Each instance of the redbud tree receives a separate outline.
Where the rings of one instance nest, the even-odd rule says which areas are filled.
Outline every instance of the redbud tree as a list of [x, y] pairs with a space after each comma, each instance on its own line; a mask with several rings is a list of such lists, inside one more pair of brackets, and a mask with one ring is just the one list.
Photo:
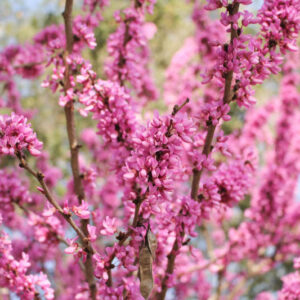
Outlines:
[[[297, 43], [300, 26], [300, 0], [265, 0], [261, 5], [249, 0], [229, 0], [187, 1], [185, 5], [191, 5], [194, 34], [184, 39], [166, 69], [164, 81], [159, 89], [153, 74], [149, 42], [160, 29], [149, 19], [161, 0], [131, 0], [109, 17], [115, 27], [105, 42], [106, 55], [102, 65], [94, 66], [87, 58], [86, 51], [97, 51], [96, 29], [104, 25], [103, 13], [113, 4], [108, 0], [83, 0], [80, 14], [75, 13], [72, 0], [66, 0], [60, 23], [47, 26], [35, 34], [32, 40], [24, 44], [10, 44], [0, 52], [1, 110], [0, 125], [0, 286], [3, 299], [182, 299], [219, 300], [223, 299], [292, 300], [300, 299], [300, 207], [297, 192], [300, 169], [300, 60]], [[63, 156], [67, 171], [62, 172], [61, 165], [54, 165], [49, 156], [58, 155], [47, 150], [45, 137], [31, 123], [39, 113], [22, 106], [22, 92], [18, 88], [18, 80], [35, 81], [42, 77], [41, 91], [50, 90], [56, 97], [56, 105], [64, 114], [64, 128], [67, 133], [69, 149]], [[271, 82], [275, 87], [270, 100], [257, 93], [259, 86], [272, 90]], [[234, 118], [240, 120], [241, 127], [229, 126]], [[155, 101], [162, 103], [160, 110], [153, 109]], [[48, 106], [48, 119], [55, 113]]]

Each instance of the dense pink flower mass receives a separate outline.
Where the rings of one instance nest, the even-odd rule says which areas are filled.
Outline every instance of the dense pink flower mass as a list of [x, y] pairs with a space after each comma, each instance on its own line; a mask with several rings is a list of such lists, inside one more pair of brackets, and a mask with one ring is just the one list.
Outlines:
[[17, 152], [28, 150], [30, 154], [35, 156], [39, 156], [41, 152], [42, 144], [37, 138], [31, 127], [27, 122], [27, 119], [23, 116], [12, 113], [10, 116], [6, 115], [0, 116], [0, 155], [13, 155]]
[[36, 288], [39, 287], [43, 291], [45, 299], [54, 299], [54, 292], [48, 279], [46, 275], [42, 273], [34, 275], [30, 275], [26, 274], [31, 264], [29, 261], [29, 258], [27, 254], [23, 252], [21, 259], [16, 259], [12, 254], [12, 247], [11, 242], [7, 234], [1, 230], [0, 235], [0, 251], [1, 255], [0, 264], [0, 285], [7, 287], [22, 297], [22, 299], [28, 300], [33, 299], [38, 295]]
[[[286, 300], [300, 300], [300, 215], [299, 192], [300, 157], [300, 59], [298, 49], [300, 25], [300, 0], [265, 0], [260, 8], [251, 0], [228, 0], [188, 1], [184, 4], [191, 8], [191, 23], [194, 27], [194, 35], [186, 37], [170, 61], [165, 73], [165, 80], [156, 86], [150, 70], [151, 60], [150, 42], [158, 31], [155, 0], [130, 0], [108, 18], [116, 24], [106, 40], [107, 55], [101, 72], [86, 58], [87, 51], [97, 51], [99, 46], [97, 27], [107, 21], [104, 12], [111, 0], [84, 0], [80, 15], [72, 16], [72, 0], [66, 0], [64, 23], [48, 25], [24, 45], [9, 45], [0, 52], [0, 80], [3, 85], [0, 107], [6, 109], [0, 118], [0, 296], [24, 299], [98, 300], [107, 299], [178, 299], [223, 300], [227, 299]], [[34, 80], [43, 75], [42, 88], [49, 88], [57, 97], [58, 109], [64, 109], [69, 152], [62, 155], [42, 150], [43, 140], [48, 147], [47, 135], [40, 132], [42, 128], [32, 128], [35, 114], [21, 105], [22, 92], [18, 86], [18, 80]], [[159, 111], [154, 110], [152, 100], [158, 100]]]
[[14, 204], [22, 206], [27, 203], [31, 203], [32, 199], [28, 189], [28, 182], [20, 179], [19, 176], [15, 175], [12, 171], [6, 170], [0, 170], [0, 176], [1, 180], [0, 185], [0, 202], [1, 212], [3, 213], [2, 217], [3, 217], [5, 223], [10, 223], [14, 221]]
[[[117, 31], [111, 35], [108, 41], [108, 53], [113, 58], [112, 62], [108, 63], [106, 67], [107, 77], [113, 81], [119, 82], [122, 87], [125, 83], [125, 81], [129, 81], [134, 88], [139, 98], [145, 97], [151, 100], [155, 99], [157, 96], [157, 92], [151, 79], [147, 65], [149, 57], [149, 50], [147, 47], [147, 39], [151, 39], [157, 29], [153, 23], [145, 23], [142, 8], [138, 8], [129, 8], [123, 11], [124, 16], [121, 17], [120, 12], [116, 12], [115, 17], [116, 20], [119, 24]], [[141, 2], [138, 6], [144, 6]]]

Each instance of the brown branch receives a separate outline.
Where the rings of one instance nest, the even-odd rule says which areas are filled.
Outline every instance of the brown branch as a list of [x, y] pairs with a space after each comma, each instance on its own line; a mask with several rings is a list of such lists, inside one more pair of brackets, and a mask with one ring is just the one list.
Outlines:
[[234, 287], [230, 293], [227, 297], [228, 300], [232, 300], [236, 299], [237, 295], [238, 297], [240, 293], [240, 289], [241, 289], [247, 284], [247, 280], [250, 278], [245, 277], [247, 278], [242, 278]]
[[[157, 300], [164, 300], [168, 288], [166, 284], [167, 283], [168, 275], [173, 273], [175, 265], [175, 261], [179, 248], [179, 242], [177, 237], [171, 251], [168, 256], [168, 260], [167, 267], [162, 283], [162, 288], [161, 292], [157, 296]], [[216, 127], [216, 125], [211, 124], [208, 125], [207, 133], [203, 149], [201, 154], [208, 156], [212, 149], [212, 143]], [[202, 174], [203, 170], [193, 169], [193, 176], [191, 192], [191, 198], [197, 201], [198, 192], [200, 181]], [[229, 103], [231, 100], [231, 88], [233, 75], [233, 71], [230, 71], [225, 74], [225, 85], [223, 99], [223, 103]], [[233, 15], [237, 13], [239, 8], [239, 3], [232, 4], [228, 5], [227, 9], [230, 15]], [[234, 37], [237, 37], [237, 30], [235, 30], [231, 22], [231, 33], [230, 42], [232, 45]], [[182, 230], [180, 238], [183, 239], [184, 237], [184, 230]]]
[[[85, 197], [81, 178], [80, 176], [80, 172], [78, 155], [80, 146], [78, 144], [76, 136], [76, 130], [74, 114], [74, 105], [73, 101], [69, 101], [65, 107], [65, 112], [67, 131], [71, 156], [71, 166], [73, 175], [74, 183], [74, 191], [78, 198], [80, 205]], [[71, 86], [70, 79], [71, 72], [69, 64], [66, 61], [66, 57], [72, 52], [73, 46], [72, 20], [72, 10], [73, 0], [66, 0], [65, 9], [63, 14], [65, 23], [66, 42], [65, 61], [64, 88], [65, 94]]]
[[[74, 112], [74, 105], [73, 101], [69, 101], [64, 108], [65, 112], [67, 131], [71, 156], [71, 166], [72, 170], [74, 187], [74, 191], [77, 196], [80, 205], [85, 198], [83, 186], [80, 174], [79, 161], [78, 155], [80, 146], [78, 144], [76, 136], [76, 132]], [[65, 5], [65, 9], [63, 13], [64, 21], [65, 25], [66, 45], [66, 49], [64, 57], [65, 63], [64, 88], [65, 94], [71, 86], [70, 81], [70, 74], [71, 72], [69, 64], [65, 61], [67, 56], [72, 53], [73, 49], [72, 15], [73, 0], [66, 0]], [[87, 250], [87, 255], [85, 263], [84, 261], [85, 271], [85, 276], [89, 286], [91, 299], [95, 300], [96, 298], [97, 290], [94, 275], [94, 270], [93, 266], [92, 259], [93, 252]], [[85, 236], [88, 236], [88, 231], [87, 226], [90, 220], [81, 220], [81, 229]]]
[[175, 116], [185, 105], [189, 103], [190, 99], [189, 101], [189, 98], [185, 98], [187, 99], [180, 105], [177, 105], [177, 104], [173, 107], [172, 116]]
[[[130, 22], [134, 21], [133, 20], [133, 18], [129, 18], [124, 20], [125, 26], [125, 30], [123, 42], [122, 46], [126, 51], [126, 48], [127, 44], [131, 41], [132, 37], [130, 33]], [[119, 57], [118, 66], [119, 68], [123, 68], [125, 66], [126, 62], [126, 58], [123, 54], [122, 51], [119, 51]], [[142, 3], [138, 0], [134, 0], [133, 3], [133, 4], [136, 10], [142, 7]], [[122, 78], [122, 73], [120, 72], [118, 72], [118, 78], [120, 86], [124, 86], [125, 83], [123, 79]]]
[[[193, 172], [192, 186], [191, 193], [191, 198], [197, 201], [198, 192], [200, 180], [202, 175], [203, 169], [199, 170], [198, 169], [194, 169]], [[202, 153], [208, 156], [211, 150], [211, 146], [215, 131], [216, 127], [215, 125], [209, 125], [206, 137], [205, 142]]]
[[[65, 244], [68, 248], [70, 245], [70, 243], [61, 236], [60, 235], [56, 235], [56, 239], [61, 243]], [[18, 202], [14, 202], [23, 212], [24, 210], [25, 215], [28, 216], [29, 216], [29, 212], [28, 209], [19, 203]], [[21, 164], [20, 167], [21, 167], [27, 170], [27, 171], [31, 170], [33, 172], [29, 172], [32, 174], [35, 173], [27, 164], [26, 160], [25, 163], [26, 168], [24, 165], [21, 161], [20, 164]], [[83, 261], [79, 261], [80, 268], [84, 271], [84, 266], [82, 262]], [[22, 161], [24, 162], [24, 157]]]
[[65, 4], [65, 8], [63, 14], [63, 15], [65, 26], [66, 44], [66, 48], [67, 54], [70, 54], [73, 50], [73, 40], [72, 21], [72, 14], [73, 4], [73, 0], [66, 0]]
[[39, 292], [35, 291], [34, 296], [34, 300], [41, 300], [41, 298]]
[[214, 249], [214, 247], [212, 237], [209, 232], [206, 225], [208, 224], [204, 223], [203, 224], [200, 229], [203, 236], [205, 240], [207, 252], [208, 257], [212, 260], [215, 258]]
[[[178, 239], [179, 238], [176, 238], [171, 251], [167, 257], [168, 259], [167, 266], [164, 278], [163, 278], [161, 286], [161, 292], [157, 294], [156, 298], [154, 299], [160, 300], [164, 300], [168, 289], [167, 282], [169, 274], [170, 275], [174, 272], [175, 264], [175, 260], [181, 245]], [[181, 239], [183, 239], [185, 234], [184, 231], [184, 227], [180, 235]]]
[[55, 57], [60, 54], [63, 54], [61, 53], [56, 52], [55, 54], [49, 57], [47, 57], [47, 59], [36, 62], [25, 63], [21, 64], [13, 65], [13, 68], [16, 69], [24, 68], [27, 69], [44, 64], [47, 64], [48, 61], [50, 60], [50, 61]]
[[35, 62], [27, 63], [16, 65], [13, 66], [14, 69], [18, 69], [23, 68], [27, 69], [30, 68], [41, 65], [47, 62], [44, 59], [43, 61]]
[[141, 4], [139, 0], [134, 0], [134, 7], [137, 9], [141, 7], [142, 7], [142, 2]]
[[223, 280], [226, 272], [226, 268], [222, 269], [218, 272], [218, 282], [216, 290], [215, 300], [220, 300], [222, 295], [223, 287], [224, 289], [223, 284]]
[[[138, 197], [135, 202], [135, 207], [134, 218], [132, 222], [132, 226], [133, 228], [137, 227], [139, 218], [139, 214], [140, 208], [142, 204], [145, 199], [148, 192], [148, 189], [145, 194], [141, 197]], [[114, 266], [112, 263], [113, 259], [115, 258], [116, 254], [117, 253], [113, 252], [109, 260], [107, 268], [108, 277], [108, 281], [106, 282], [107, 286], [112, 286], [112, 277], [111, 270]], [[119, 240], [118, 244], [120, 245], [118, 246], [122, 246], [130, 236], [132, 234], [133, 230], [133, 229], [130, 228], [126, 233], [120, 233], [118, 237], [117, 237]]]
[[[233, 76], [233, 69], [224, 74], [225, 80], [225, 85], [223, 97], [223, 103], [226, 104], [230, 103], [231, 99], [231, 88]], [[207, 156], [209, 155], [212, 149], [212, 141], [214, 136], [216, 125], [210, 124], [208, 126], [207, 133], [202, 153]], [[191, 194], [191, 198], [197, 201], [198, 192], [200, 181], [202, 175], [203, 169], [199, 170], [194, 168], [193, 173], [192, 187]], [[239, 7], [239, 3], [232, 4], [228, 5], [227, 9], [230, 15], [235, 15], [238, 11]], [[238, 36], [237, 30], [234, 27], [232, 22], [231, 25], [231, 31], [230, 44], [233, 44], [233, 40]]]

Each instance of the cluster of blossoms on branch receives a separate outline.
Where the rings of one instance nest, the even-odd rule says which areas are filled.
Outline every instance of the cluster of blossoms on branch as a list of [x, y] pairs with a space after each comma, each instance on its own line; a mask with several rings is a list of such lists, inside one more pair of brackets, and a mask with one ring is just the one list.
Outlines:
[[28, 123], [26, 117], [12, 113], [10, 116], [6, 115], [0, 116], [0, 134], [1, 138], [0, 143], [0, 155], [13, 155], [17, 152], [28, 150], [32, 156], [40, 156], [40, 151], [42, 147], [42, 143], [38, 140], [36, 134]]
[[[300, 216], [296, 193], [300, 168], [300, 114], [299, 71], [300, 63], [297, 42], [300, 26], [300, 0], [266, 0], [254, 14], [251, 0], [209, 0], [205, 5], [194, 0], [192, 18], [196, 33], [184, 41], [182, 48], [175, 53], [167, 70], [163, 94], [167, 113], [151, 112], [143, 113], [149, 103], [160, 97], [151, 75], [149, 40], [154, 38], [157, 27], [146, 18], [155, 11], [155, 0], [131, 0], [126, 8], [115, 12], [116, 29], [107, 40], [108, 57], [103, 66], [105, 77], [101, 79], [83, 54], [86, 48], [96, 51], [97, 44], [94, 32], [103, 20], [103, 11], [110, 4], [108, 0], [83, 0], [82, 15], [72, 17], [73, 0], [65, 0], [64, 25], [50, 25], [34, 36], [32, 44], [9, 46], [0, 53], [0, 79], [4, 87], [0, 100], [0, 106], [12, 109], [11, 114], [0, 116], [0, 286], [7, 294], [15, 293], [22, 299], [189, 299], [239, 299], [255, 279], [284, 271], [282, 288], [278, 293], [279, 300], [299, 299]], [[36, 114], [22, 107], [17, 86], [18, 75], [32, 81], [43, 74], [47, 75], [41, 86], [57, 93], [58, 105], [64, 108], [70, 153], [69, 178], [57, 167], [51, 166], [49, 155], [28, 121]], [[281, 76], [279, 95], [267, 102], [256, 98], [254, 87], [273, 79], [272, 75]], [[76, 123], [84, 118], [91, 118], [96, 126], [83, 129], [80, 140], [88, 151], [81, 152], [81, 144], [77, 140]], [[268, 288], [256, 292], [256, 300], [274, 299]], [[228, 130], [227, 123], [238, 117], [243, 119], [243, 127]], [[294, 261], [295, 272], [286, 275], [290, 261]]]

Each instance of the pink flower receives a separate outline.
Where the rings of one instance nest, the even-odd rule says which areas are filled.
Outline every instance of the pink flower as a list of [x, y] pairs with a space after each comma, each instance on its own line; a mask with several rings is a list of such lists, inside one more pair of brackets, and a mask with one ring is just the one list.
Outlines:
[[7, 222], [14, 220], [13, 215], [15, 207], [14, 208], [14, 203], [18, 205], [24, 205], [32, 202], [32, 198], [29, 192], [29, 186], [27, 181], [23, 179], [16, 173], [6, 169], [0, 170], [0, 207], [3, 214], [3, 219]]
[[74, 25], [74, 30], [76, 35], [77, 33], [77, 37], [82, 39], [83, 40], [84, 40], [90, 49], [94, 49], [96, 46], [97, 45], [95, 37], [93, 32], [89, 27], [84, 24], [77, 22], [75, 22]]
[[95, 241], [97, 238], [96, 231], [96, 227], [89, 224], [88, 223], [87, 228], [89, 233], [89, 237], [90, 241]]
[[71, 88], [67, 90], [66, 95], [62, 94], [60, 95], [59, 100], [59, 105], [63, 107], [69, 102], [73, 101], [74, 100], [74, 96], [75, 96], [73, 92], [73, 89]]
[[102, 223], [102, 229], [100, 231], [101, 234], [104, 235], [113, 235], [117, 230], [116, 224], [116, 220], [115, 218], [111, 218], [108, 216], [106, 216], [106, 217]]
[[145, 36], [148, 40], [152, 39], [157, 31], [157, 28], [155, 24], [151, 22], [147, 22], [146, 24], [145, 22], [142, 28]]
[[300, 257], [296, 257], [294, 260], [294, 268], [296, 269], [300, 269]]
[[75, 214], [79, 217], [83, 219], [89, 219], [90, 215], [90, 212], [88, 208], [88, 205], [84, 200], [80, 206], [73, 206], [72, 209]]
[[159, 96], [150, 74], [148, 63], [150, 53], [147, 43], [148, 39], [152, 38], [155, 33], [156, 29], [155, 25], [151, 23], [145, 23], [144, 18], [144, 14], [139, 10], [130, 7], [122, 11], [122, 15], [119, 13], [115, 14], [115, 18], [119, 25], [116, 31], [110, 35], [107, 45], [109, 55], [111, 59], [107, 63], [105, 69], [107, 76], [111, 81], [116, 82], [123, 86], [125, 81], [127, 81], [131, 84], [138, 95], [140, 97], [151, 100], [155, 100]]
[[279, 294], [278, 300], [291, 300], [299, 298], [300, 292], [300, 276], [298, 272], [294, 273], [291, 273], [287, 275], [282, 278], [283, 284], [283, 286]]
[[225, 0], [207, 0], [208, 4], [205, 5], [205, 9], [210, 10], [214, 10], [218, 8], [220, 8], [227, 5], [227, 1]]
[[77, 253], [77, 251], [79, 248], [78, 242], [77, 244], [76, 241], [78, 238], [79, 237], [74, 237], [76, 238], [70, 239], [67, 240], [69, 244], [70, 245], [66, 248], [65, 248], [64, 252], [68, 254], [73, 254]]
[[34, 156], [39, 156], [41, 153], [42, 144], [37, 138], [31, 127], [27, 122], [27, 119], [23, 116], [16, 115], [14, 112], [10, 115], [0, 115], [0, 155], [14, 155], [17, 151], [21, 152], [27, 150]]
[[42, 63], [44, 59], [44, 52], [41, 46], [39, 45], [25, 45], [21, 50], [16, 57], [14, 62], [18, 67], [16, 68], [16, 72], [20, 74], [22, 77], [31, 79], [41, 75], [44, 69], [44, 64]]
[[95, 276], [99, 278], [103, 278], [105, 282], [106, 281], [108, 280], [108, 275], [106, 267], [107, 267], [107, 261], [110, 259], [107, 257], [103, 257], [97, 253], [93, 255], [93, 259], [95, 262]]
[[64, 252], [67, 254], [75, 254], [78, 248], [78, 244], [76, 243], [73, 244], [65, 249]]
[[1, 285], [4, 286], [14, 292], [23, 299], [27, 300], [34, 299], [37, 286], [41, 289], [44, 296], [46, 300], [50, 300], [54, 299], [54, 292], [48, 279], [46, 275], [41, 272], [38, 274], [29, 274], [32, 264], [29, 260], [29, 255], [23, 252], [20, 253], [19, 258], [15, 257], [12, 251], [12, 244], [8, 237], [8, 235], [1, 230], [0, 235], [0, 250], [1, 254], [0, 263], [1, 281]]

